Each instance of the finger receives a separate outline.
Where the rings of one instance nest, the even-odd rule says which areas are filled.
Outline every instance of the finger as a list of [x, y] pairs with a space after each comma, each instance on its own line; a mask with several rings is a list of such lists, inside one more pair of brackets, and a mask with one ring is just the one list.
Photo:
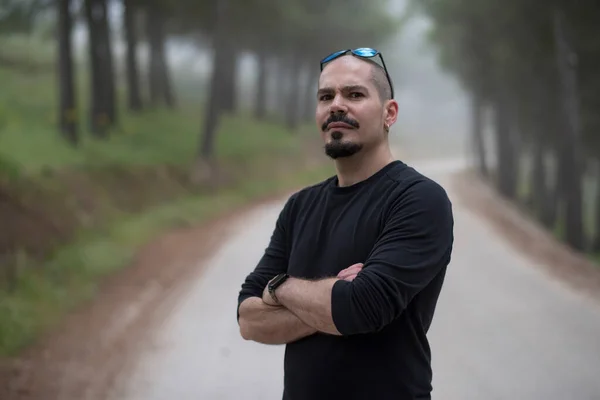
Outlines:
[[341, 273], [345, 275], [360, 272], [358, 271], [362, 270], [362, 264], [356, 264], [352, 266], [345, 269], [340, 272]]
[[338, 274], [338, 278], [343, 279], [353, 275], [356, 275], [362, 271], [362, 267], [353, 267], [353, 268], [342, 271]]
[[363, 265], [362, 263], [356, 263], [358, 264], [354, 264], [347, 268], [341, 271], [341, 272], [356, 271], [362, 269]]
[[346, 272], [342, 274], [340, 274], [336, 277], [339, 279], [345, 280], [349, 277], [357, 275], [360, 271], [360, 270], [358, 271], [350, 272]]
[[338, 274], [338, 278], [343, 279], [344, 279], [347, 277], [358, 273], [361, 270], [344, 270]]
[[358, 274], [353, 274], [351, 275], [350, 275], [344, 278], [343, 280], [351, 282], [355, 279]]

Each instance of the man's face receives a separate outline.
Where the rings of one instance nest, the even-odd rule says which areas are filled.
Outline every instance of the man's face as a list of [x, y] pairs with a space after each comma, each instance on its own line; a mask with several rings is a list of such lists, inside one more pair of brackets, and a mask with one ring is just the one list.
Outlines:
[[316, 114], [316, 122], [325, 143], [325, 153], [332, 158], [349, 157], [364, 149], [372, 148], [377, 146], [386, 139], [384, 124], [392, 125], [395, 115], [390, 119], [390, 107], [387, 101], [385, 105], [380, 98], [376, 87], [372, 80], [372, 65], [353, 56], [343, 56], [327, 64], [320, 75]]

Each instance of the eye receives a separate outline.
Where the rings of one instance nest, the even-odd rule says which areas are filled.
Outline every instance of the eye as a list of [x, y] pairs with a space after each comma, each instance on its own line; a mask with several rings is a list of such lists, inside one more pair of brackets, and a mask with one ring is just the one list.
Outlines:
[[353, 98], [355, 98], [364, 97], [363, 93], [359, 92], [352, 92], [351, 94], [350, 92], [350, 97]]
[[325, 95], [321, 95], [319, 98], [320, 101], [326, 101], [331, 99], [332, 97], [332, 96], [328, 94], [323, 94]]

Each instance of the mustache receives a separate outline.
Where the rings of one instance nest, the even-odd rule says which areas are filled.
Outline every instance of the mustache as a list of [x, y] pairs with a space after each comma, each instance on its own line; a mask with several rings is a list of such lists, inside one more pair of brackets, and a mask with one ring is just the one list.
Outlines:
[[323, 123], [322, 128], [323, 131], [326, 131], [328, 127], [331, 123], [339, 122], [347, 124], [357, 129], [359, 128], [359, 122], [348, 117], [344, 114], [334, 114], [329, 117], [327, 121]]

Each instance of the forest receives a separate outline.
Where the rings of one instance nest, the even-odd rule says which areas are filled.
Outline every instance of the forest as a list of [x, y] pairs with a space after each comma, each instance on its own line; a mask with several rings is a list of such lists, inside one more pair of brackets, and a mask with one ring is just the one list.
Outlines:
[[444, 69], [457, 78], [470, 97], [471, 133], [471, 148], [476, 160], [478, 174], [494, 184], [500, 194], [526, 210], [540, 223], [575, 250], [587, 252], [595, 258], [600, 251], [600, 120], [600, 43], [597, 39], [600, 28], [600, 4], [592, 0], [564, 1], [511, 0], [503, 2], [484, 0], [424, 0], [412, 2], [412, 6], [429, 17], [433, 23], [429, 39], [438, 48], [439, 60]]
[[376, 46], [399, 29], [399, 20], [386, 11], [387, 1], [352, 1], [179, 0], [0, 0], [0, 294], [0, 355], [18, 352], [79, 303], [93, 298], [102, 280], [132, 263], [138, 248], [155, 236], [171, 228], [191, 226], [233, 211], [248, 202], [311, 182], [332, 172], [315, 134], [314, 113], [320, 59], [332, 52], [347, 47]]

